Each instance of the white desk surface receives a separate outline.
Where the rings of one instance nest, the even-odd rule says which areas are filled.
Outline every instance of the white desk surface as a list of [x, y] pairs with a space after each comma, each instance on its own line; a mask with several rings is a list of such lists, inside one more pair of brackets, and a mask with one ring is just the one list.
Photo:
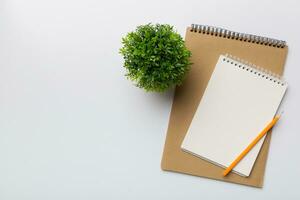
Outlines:
[[[300, 56], [299, 1], [253, 1], [217, 1], [213, 0], [199, 1], [169, 1], [153, 0], [149, 1], [133, 0], [120, 1], [78, 0], [54, 0], [50, 1], [30, 0], [0, 0], [0, 200], [11, 200], [70, 199], [74, 200], [115, 199], [197, 199], [271, 199], [299, 199], [300, 161], [299, 107], [300, 97]], [[121, 37], [139, 25], [150, 22], [173, 24], [183, 37], [187, 26], [193, 23], [215, 25], [242, 32], [246, 32], [286, 40], [289, 46], [285, 77], [289, 83], [289, 89], [283, 104], [284, 115], [274, 130], [266, 171], [264, 189], [259, 189], [202, 178], [161, 171], [160, 163], [172, 100], [173, 90], [163, 94], [147, 93], [135, 87], [124, 76], [122, 65], [122, 58], [118, 53]]]

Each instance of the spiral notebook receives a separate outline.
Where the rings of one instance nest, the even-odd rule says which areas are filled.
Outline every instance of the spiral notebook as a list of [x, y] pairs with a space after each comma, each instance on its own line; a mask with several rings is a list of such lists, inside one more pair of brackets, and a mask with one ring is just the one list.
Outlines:
[[[183, 173], [198, 176], [234, 183], [257, 187], [262, 187], [264, 178], [265, 169], [271, 137], [272, 133], [267, 135], [261, 147], [260, 151], [252, 168], [251, 174], [247, 177], [245, 177], [232, 173], [225, 177], [222, 176], [223, 168], [182, 150], [181, 145], [188, 130], [208, 82], [211, 76], [219, 56], [227, 53], [248, 61], [265, 69], [277, 74], [282, 75], [287, 54], [288, 48], [284, 41], [270, 38], [237, 32], [211, 26], [194, 24], [186, 29], [185, 42], [187, 47], [192, 53], [191, 61], [193, 64], [183, 84], [176, 89], [173, 101], [161, 164], [161, 168], [164, 170]], [[276, 35], [276, 31], [270, 34]]]
[[[218, 60], [214, 70], [203, 95], [181, 147], [184, 150], [222, 167], [227, 168], [238, 155], [243, 151], [274, 117], [286, 90], [287, 84], [278, 76], [261, 68], [240, 60], [231, 56], [225, 56], [221, 55]], [[259, 142], [232, 171], [244, 176], [249, 176], [253, 166], [264, 140], [263, 137]]]

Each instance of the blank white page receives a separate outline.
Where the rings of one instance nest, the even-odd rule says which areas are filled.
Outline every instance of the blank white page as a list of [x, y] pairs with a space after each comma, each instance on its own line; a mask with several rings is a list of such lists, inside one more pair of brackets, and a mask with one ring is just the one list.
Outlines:
[[[237, 157], [274, 117], [286, 90], [287, 84], [281, 80], [257, 69], [249, 66], [234, 59], [221, 55], [213, 72], [204, 94], [200, 102], [191, 124], [182, 144], [182, 149], [222, 167], [228, 167], [233, 160]], [[263, 142], [263, 138], [232, 171], [244, 176], [249, 176]]]

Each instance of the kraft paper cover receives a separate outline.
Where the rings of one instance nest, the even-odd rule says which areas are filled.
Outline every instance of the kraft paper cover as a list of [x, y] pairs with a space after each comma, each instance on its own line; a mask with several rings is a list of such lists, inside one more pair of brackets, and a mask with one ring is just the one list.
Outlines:
[[266, 138], [255, 163], [252, 171], [249, 177], [243, 177], [236, 174], [232, 173], [225, 177], [221, 176], [224, 169], [185, 152], [181, 150], [180, 146], [188, 129], [214, 68], [220, 55], [227, 53], [248, 61], [256, 65], [264, 68], [278, 74], [282, 75], [287, 54], [288, 47], [281, 48], [221, 37], [213, 35], [195, 32], [191, 32], [191, 28], [187, 28], [186, 33], [185, 42], [187, 47], [192, 53], [191, 62], [193, 63], [191, 69], [182, 85], [176, 88], [171, 111], [161, 166], [163, 170], [178, 172], [198, 176], [240, 184], [262, 188], [268, 152], [270, 144], [271, 134], [268, 134]]

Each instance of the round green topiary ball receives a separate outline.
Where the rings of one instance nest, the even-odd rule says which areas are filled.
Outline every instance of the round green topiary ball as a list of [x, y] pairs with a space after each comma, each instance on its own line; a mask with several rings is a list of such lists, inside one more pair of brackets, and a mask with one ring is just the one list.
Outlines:
[[122, 40], [123, 47], [120, 49], [120, 53], [123, 57], [125, 61], [124, 66], [127, 72], [126, 76], [130, 79], [135, 82], [138, 87], [143, 88], [147, 91], [154, 91], [161, 92], [167, 90], [170, 86], [179, 85], [181, 84], [190, 67], [190, 63], [189, 59], [192, 53], [185, 47], [184, 41], [178, 33], [174, 31], [172, 26], [165, 24], [155, 24], [157, 25], [149, 24], [138, 26], [135, 31], [127, 34]]

